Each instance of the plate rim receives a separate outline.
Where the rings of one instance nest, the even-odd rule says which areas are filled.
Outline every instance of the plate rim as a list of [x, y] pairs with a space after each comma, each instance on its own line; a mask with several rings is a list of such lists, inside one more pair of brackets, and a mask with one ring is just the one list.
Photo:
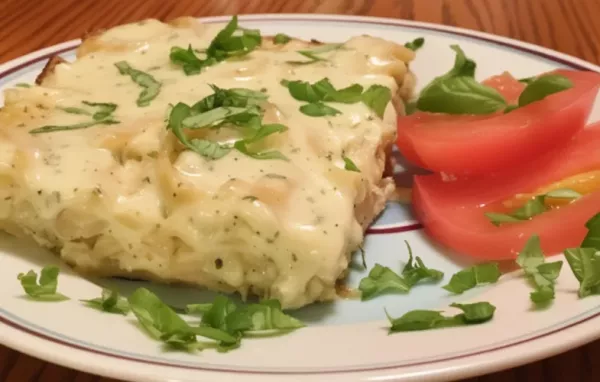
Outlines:
[[[515, 343], [480, 354], [460, 357], [460, 363], [453, 359], [430, 362], [441, 365], [434, 370], [427, 371], [427, 376], [435, 378], [462, 377], [499, 370], [505, 367], [516, 366], [555, 354], [578, 346], [600, 336], [600, 329], [594, 330], [594, 324], [600, 323], [600, 315], [595, 315], [584, 320], [521, 342]], [[430, 23], [381, 17], [326, 14], [289, 14], [256, 14], [239, 16], [241, 21], [297, 21], [359, 23], [441, 32], [495, 44], [576, 68], [596, 71], [600, 72], [600, 66], [570, 55], [547, 48], [513, 39], [488, 33], [463, 28]], [[70, 344], [66, 345], [43, 337], [42, 333], [31, 333], [9, 326], [0, 316], [0, 333], [15, 331], [14, 336], [0, 336], [2, 342], [9, 347], [53, 363], [82, 370], [89, 370], [96, 374], [133, 380], [145, 376], [135, 372], [122, 375], [123, 370], [108, 368], [116, 359], [109, 355], [93, 354], [100, 361], [86, 362], [64, 356], [62, 352], [51, 352], [54, 347], [68, 347], [80, 356], [90, 354], [90, 350], [78, 348]], [[81, 43], [80, 38], [48, 47], [16, 58], [0, 65], [0, 79], [4, 78], [52, 56], [74, 50]], [[257, 374], [264, 378], [268, 376], [291, 377], [327, 375], [332, 377], [338, 375], [350, 375], [359, 377], [385, 374], [392, 377], [413, 379], [398, 373], [414, 366], [391, 367], [360, 371], [332, 371], [321, 373], [291, 373], [275, 374], [267, 372], [233, 372], [235, 377], [246, 374]], [[495, 362], [489, 361], [499, 352], [509, 347], [518, 349], [519, 357], [502, 355]], [[204, 22], [223, 22], [229, 20], [230, 15], [197, 18]], [[227, 371], [195, 370], [196, 374], [213, 373], [220, 375], [232, 373]], [[535, 350], [538, 344], [548, 341], [555, 346]], [[140, 361], [120, 359], [124, 363], [143, 365]], [[554, 340], [563, 336], [567, 341], [561, 343]], [[165, 368], [184, 368], [174, 365], [156, 367]], [[475, 364], [474, 360], [483, 357], [483, 362]], [[27, 346], [32, 340], [39, 346]], [[444, 363], [452, 366], [443, 371]], [[30, 337], [21, 343], [18, 338]], [[484, 364], [487, 358], [489, 364]], [[150, 379], [158, 381], [163, 379]]]

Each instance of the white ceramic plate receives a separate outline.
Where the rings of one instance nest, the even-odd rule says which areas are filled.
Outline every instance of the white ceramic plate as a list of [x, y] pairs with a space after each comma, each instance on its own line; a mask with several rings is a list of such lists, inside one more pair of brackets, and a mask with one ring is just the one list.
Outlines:
[[[147, 286], [172, 305], [181, 306], [187, 303], [206, 301], [211, 294], [191, 289], [150, 285], [131, 281], [83, 279], [62, 265], [59, 290], [73, 299], [59, 304], [33, 303], [21, 298], [22, 290], [16, 278], [17, 273], [59, 262], [53, 256], [31, 244], [0, 236], [0, 343], [51, 362], [102, 375], [129, 380], [160, 381], [282, 382], [291, 381], [399, 381], [448, 380], [486, 373], [536, 360], [580, 345], [600, 337], [600, 298], [577, 299], [578, 284], [568, 268], [564, 269], [558, 283], [556, 300], [552, 308], [544, 311], [531, 311], [528, 297], [530, 289], [518, 273], [506, 275], [494, 287], [474, 289], [458, 298], [449, 296], [439, 285], [419, 285], [407, 295], [384, 296], [368, 302], [346, 301], [310, 306], [295, 313], [309, 323], [309, 327], [279, 338], [247, 340], [239, 350], [224, 354], [208, 350], [194, 355], [162, 351], [159, 345], [134, 326], [135, 318], [99, 313], [81, 305], [77, 300], [99, 296], [101, 285], [113, 285], [126, 293], [141, 285]], [[526, 77], [558, 67], [600, 71], [599, 67], [553, 51], [507, 39], [455, 28], [387, 19], [305, 15], [257, 15], [241, 18], [244, 26], [261, 29], [267, 35], [283, 32], [300, 38], [342, 41], [358, 33], [378, 36], [401, 43], [424, 35], [426, 43], [412, 66], [422, 84], [449, 69], [455, 57], [448, 45], [459, 44], [478, 64], [478, 77], [482, 78], [508, 70], [518, 77]], [[391, 203], [369, 232], [365, 248], [370, 266], [377, 262], [399, 269], [406, 256], [403, 240], [408, 240], [427, 265], [446, 272], [446, 282], [453, 273], [468, 265], [428, 241], [406, 207]], [[414, 309], [445, 309], [453, 301], [490, 301], [498, 307], [493, 322], [478, 326], [387, 335], [384, 307], [395, 317]], [[71, 41], [23, 57], [0, 66], [0, 89], [34, 79], [50, 56], [58, 53], [70, 60], [79, 41]], [[352, 271], [349, 284], [356, 285], [365, 272]], [[592, 120], [600, 118], [600, 106], [597, 102]], [[203, 20], [207, 22], [225, 21], [229, 18], [220, 17]]]

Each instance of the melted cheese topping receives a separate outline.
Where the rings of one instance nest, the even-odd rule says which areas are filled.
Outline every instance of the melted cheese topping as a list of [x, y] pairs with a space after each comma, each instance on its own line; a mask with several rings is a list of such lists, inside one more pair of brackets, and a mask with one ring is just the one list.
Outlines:
[[[7, 104], [0, 114], [0, 217], [5, 230], [35, 238], [40, 244], [57, 249], [65, 260], [82, 271], [202, 285], [217, 290], [280, 299], [284, 307], [298, 307], [314, 301], [334, 298], [336, 280], [344, 276], [350, 255], [363, 241], [363, 231], [382, 209], [393, 188], [391, 179], [382, 179], [386, 151], [394, 140], [398, 94], [408, 94], [407, 64], [414, 54], [401, 46], [380, 39], [364, 36], [348, 40], [342, 49], [325, 54], [327, 61], [296, 67], [285, 62], [305, 59], [295, 51], [308, 47], [310, 43], [295, 40], [283, 46], [264, 41], [262, 46], [243, 58], [221, 62], [202, 71], [199, 75], [188, 76], [168, 59], [171, 46], [206, 48], [223, 25], [202, 25], [185, 18], [170, 25], [153, 20], [117, 27], [84, 42], [74, 63], [58, 64], [40, 87], [7, 90]], [[182, 147], [165, 125], [169, 104], [180, 102], [191, 104], [212, 93], [209, 83], [224, 88], [265, 89], [269, 97], [265, 122], [286, 124], [288, 131], [266, 138], [265, 147], [281, 151], [290, 161], [253, 159], [234, 150], [219, 160], [209, 160]], [[280, 83], [281, 79], [315, 82], [326, 76], [337, 89], [357, 83], [366, 87], [378, 83], [391, 89], [394, 96], [382, 120], [363, 104], [331, 104], [343, 113], [334, 117], [310, 117], [299, 112], [300, 103]], [[65, 125], [88, 121], [91, 117], [66, 113], [59, 108], [82, 107], [81, 101], [117, 103], [114, 115], [119, 124], [33, 135], [27, 132], [44, 125]], [[126, 60], [132, 67], [150, 74], [163, 85], [159, 94], [146, 108], [135, 105], [141, 89], [129, 76], [120, 75], [113, 63]], [[237, 138], [230, 128], [205, 132], [204, 138], [227, 143]], [[362, 172], [344, 171], [343, 155], [351, 159]]]

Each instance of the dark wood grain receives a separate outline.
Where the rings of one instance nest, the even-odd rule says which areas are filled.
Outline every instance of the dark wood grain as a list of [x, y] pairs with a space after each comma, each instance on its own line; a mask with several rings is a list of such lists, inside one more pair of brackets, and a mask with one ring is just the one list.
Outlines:
[[[463, 27], [509, 37], [544, 46], [600, 64], [600, 0], [127, 0], [35, 0], [0, 0], [0, 63], [57, 43], [80, 37], [86, 33], [145, 18], [168, 20], [182, 15], [203, 16], [260, 13], [317, 13], [366, 15], [423, 21]], [[468, 382], [525, 382], [600, 381], [600, 341], [569, 352], [532, 364], [482, 377], [469, 379]], [[113, 380], [93, 376], [46, 363], [0, 346], [0, 382], [55, 382], [109, 382]]]

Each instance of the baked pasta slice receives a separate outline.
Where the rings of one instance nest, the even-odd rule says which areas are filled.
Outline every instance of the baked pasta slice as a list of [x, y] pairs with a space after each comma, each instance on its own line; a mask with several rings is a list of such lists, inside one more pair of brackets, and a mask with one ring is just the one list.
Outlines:
[[187, 18], [167, 23], [151, 20], [121, 26], [85, 38], [73, 63], [54, 59], [38, 79], [39, 86], [6, 90], [6, 105], [0, 112], [0, 224], [7, 232], [35, 239], [42, 246], [54, 249], [65, 261], [81, 272], [107, 276], [121, 276], [196, 285], [219, 291], [279, 299], [284, 307], [292, 308], [335, 297], [335, 282], [345, 276], [350, 255], [362, 243], [364, 230], [381, 211], [394, 186], [391, 179], [383, 177], [386, 157], [394, 140], [397, 113], [403, 113], [403, 98], [409, 97], [414, 81], [407, 67], [414, 54], [400, 45], [370, 36], [354, 37], [342, 44], [322, 44], [283, 37], [263, 38], [258, 31], [238, 28], [235, 17], [228, 25], [202, 24]]

